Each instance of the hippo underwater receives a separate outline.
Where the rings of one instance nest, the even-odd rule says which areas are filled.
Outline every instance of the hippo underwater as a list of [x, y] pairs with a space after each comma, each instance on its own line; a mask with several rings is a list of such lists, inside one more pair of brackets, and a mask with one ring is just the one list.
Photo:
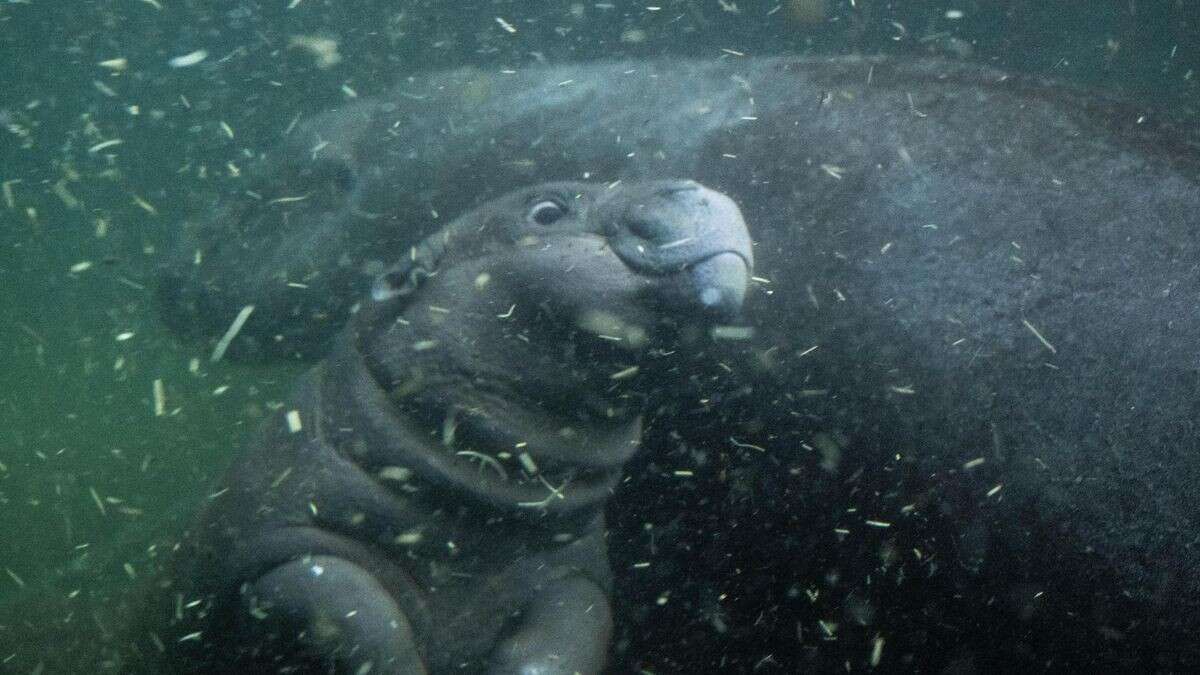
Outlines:
[[[754, 227], [757, 277], [744, 310], [755, 336], [730, 347], [729, 370], [658, 416], [624, 489], [643, 497], [636, 515], [609, 514], [626, 548], [676, 560], [622, 578], [637, 609], [627, 651], [664, 668], [752, 667], [762, 659], [820, 669], [855, 664], [898, 668], [1094, 666], [1184, 668], [1200, 664], [1192, 617], [1200, 610], [1200, 496], [1200, 300], [1200, 133], [1138, 103], [974, 64], [926, 59], [766, 57], [629, 61], [524, 68], [509, 74], [466, 69], [408, 77], [389, 96], [351, 103], [297, 125], [256, 170], [256, 181], [219, 200], [214, 218], [190, 225], [163, 273], [164, 316], [182, 331], [213, 340], [245, 304], [257, 306], [230, 354], [320, 357], [382, 265], [378, 251], [402, 250], [471, 206], [532, 181], [575, 179], [611, 181], [685, 175], [734, 198]], [[645, 541], [643, 522], [685, 543], [669, 552]], [[693, 482], [660, 480], [676, 467], [694, 473]], [[672, 602], [653, 604], [662, 588], [673, 588]]]
[[398, 251], [334, 343], [332, 353], [301, 380], [292, 397], [228, 473], [223, 491], [213, 499], [176, 554], [181, 563], [163, 590], [166, 619], [147, 633], [146, 653], [166, 648], [177, 669], [199, 672], [490, 673], [599, 673], [606, 659], [612, 627], [603, 507], [640, 441], [642, 414], [660, 380], [679, 372], [678, 343], [663, 336], [737, 318], [754, 264], [748, 231], [737, 206], [725, 196], [686, 179], [611, 184], [553, 183], [522, 189], [473, 209], [415, 247]]

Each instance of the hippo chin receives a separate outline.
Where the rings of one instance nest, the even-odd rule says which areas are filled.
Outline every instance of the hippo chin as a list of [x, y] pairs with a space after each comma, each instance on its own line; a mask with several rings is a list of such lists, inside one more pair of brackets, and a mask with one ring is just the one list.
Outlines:
[[654, 181], [614, 186], [562, 183], [531, 187], [489, 202], [413, 248], [397, 254], [336, 340], [331, 355], [303, 378], [286, 408], [267, 424], [180, 548], [182, 561], [166, 593], [171, 633], [152, 636], [180, 659], [175, 669], [227, 672], [258, 669], [352, 673], [492, 672], [497, 673], [595, 673], [606, 663], [612, 626], [603, 506], [640, 441], [641, 416], [657, 364], [672, 361], [663, 341], [683, 325], [729, 320], [740, 308], [752, 267], [751, 243], [739, 210], [728, 197], [690, 181]]

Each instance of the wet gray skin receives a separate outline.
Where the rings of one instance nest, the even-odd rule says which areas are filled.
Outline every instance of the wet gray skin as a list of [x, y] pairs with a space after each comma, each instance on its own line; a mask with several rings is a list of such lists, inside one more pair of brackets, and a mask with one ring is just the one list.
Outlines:
[[[525, 189], [486, 203], [411, 249], [399, 250], [336, 341], [331, 355], [302, 379], [292, 398], [248, 448], [179, 550], [180, 564], [164, 589], [164, 617], [141, 634], [149, 654], [164, 643], [173, 668], [206, 673], [295, 668], [300, 672], [373, 673], [599, 673], [607, 658], [612, 627], [603, 509], [627, 461], [639, 447], [644, 403], [656, 383], [641, 371], [659, 361], [682, 378], [675, 355], [685, 347], [666, 341], [682, 325], [705, 326], [734, 319], [740, 312], [754, 262], [749, 236], [738, 207], [726, 196], [686, 179], [603, 185], [559, 182]], [[190, 599], [183, 610], [174, 598]]]
[[[379, 252], [405, 249], [473, 205], [531, 181], [582, 177], [608, 182], [660, 176], [689, 176], [734, 198], [754, 225], [757, 284], [744, 309], [756, 332], [720, 368], [658, 421], [648, 457], [680, 452], [679, 464], [734, 455], [740, 481], [686, 480], [629, 482], [641, 505], [624, 521], [631, 556], [651, 556], [639, 534], [642, 522], [676, 523], [680, 541], [710, 545], [727, 567], [695, 565], [695, 547], [652, 551], [674, 559], [622, 579], [636, 603], [673, 587], [670, 610], [711, 601], [710, 588], [748, 599], [708, 641], [681, 640], [661, 649], [696, 671], [710, 669], [742, 650], [747, 669], [765, 655], [794, 642], [793, 618], [812, 637], [854, 597], [875, 607], [874, 624], [795, 647], [818, 659], [813, 670], [832, 670], [870, 655], [876, 634], [887, 637], [883, 659], [914, 657], [914, 668], [939, 672], [964, 660], [1041, 669], [1048, 662], [1085, 669], [1192, 669], [1200, 660], [1191, 620], [1200, 610], [1198, 407], [1200, 146], [1193, 119], [1182, 124], [1139, 103], [970, 63], [918, 59], [781, 57], [628, 61], [521, 68], [515, 75], [464, 69], [406, 77], [386, 96], [342, 106], [297, 125], [244, 184], [183, 228], [176, 254], [164, 260], [164, 317], [208, 347], [247, 303], [257, 307], [228, 356], [318, 357], [387, 262]], [[658, 652], [676, 619], [707, 625], [700, 615], [654, 615], [630, 628], [631, 653]], [[780, 599], [809, 586], [823, 590], [810, 612]], [[921, 550], [920, 561], [901, 555], [877, 570], [882, 550]], [[756, 618], [768, 610], [786, 618], [770, 630]], [[969, 654], [929, 646], [964, 645]]]

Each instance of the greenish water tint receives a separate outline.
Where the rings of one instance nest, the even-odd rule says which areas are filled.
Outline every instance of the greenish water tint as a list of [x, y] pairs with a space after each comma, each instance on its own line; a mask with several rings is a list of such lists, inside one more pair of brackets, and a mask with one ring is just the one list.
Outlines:
[[[905, 53], [963, 57], [1120, 91], [1185, 115], [1194, 113], [1200, 76], [1200, 31], [1194, 2], [765, 2], [401, 2], [351, 3], [314, 0], [218, 3], [154, 0], [67, 3], [34, 1], [0, 3], [0, 253], [0, 600], [0, 625], [55, 620], [73, 593], [105, 599], [142, 581], [148, 543], [200, 503], [246, 434], [282, 399], [302, 364], [252, 365], [208, 362], [210, 344], [186, 344], [165, 330], [156, 316], [153, 275], [162, 251], [184, 219], [203, 218], [215, 194], [237, 186], [243, 167], [273, 143], [292, 120], [357, 96], [378, 94], [410, 72], [469, 63], [492, 68], [600, 57], [687, 54], [723, 58], [766, 53]], [[32, 671], [43, 658], [0, 632], [0, 664]], [[296, 36], [336, 40], [340, 61], [324, 69]], [[208, 57], [192, 67], [172, 68], [168, 59], [203, 49]], [[155, 382], [162, 382], [161, 410], [156, 410]]]

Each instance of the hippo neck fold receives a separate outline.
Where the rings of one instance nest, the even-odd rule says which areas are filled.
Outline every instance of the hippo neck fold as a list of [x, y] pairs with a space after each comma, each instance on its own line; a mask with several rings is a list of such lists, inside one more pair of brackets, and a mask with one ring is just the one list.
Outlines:
[[[426, 416], [417, 417], [396, 406], [386, 390], [374, 379], [361, 354], [352, 347], [352, 332], [343, 333], [323, 374], [324, 399], [341, 401], [344, 405], [327, 407], [325, 428], [330, 441], [339, 451], [373, 475], [400, 469], [401, 474], [411, 473], [413, 486], [425, 484], [458, 500], [464, 499], [532, 517], [561, 515], [566, 516], [604, 503], [617, 483], [625, 457], [635, 449], [641, 432], [640, 419], [634, 419], [591, 438], [597, 443], [623, 449], [619, 461], [569, 468], [556, 462], [538, 462], [535, 456], [548, 457], [544, 449], [526, 446], [488, 447], [477, 445], [468, 450], [443, 442], [444, 431], [430, 425]], [[504, 452], [509, 453], [507, 469], [501, 462]]]

